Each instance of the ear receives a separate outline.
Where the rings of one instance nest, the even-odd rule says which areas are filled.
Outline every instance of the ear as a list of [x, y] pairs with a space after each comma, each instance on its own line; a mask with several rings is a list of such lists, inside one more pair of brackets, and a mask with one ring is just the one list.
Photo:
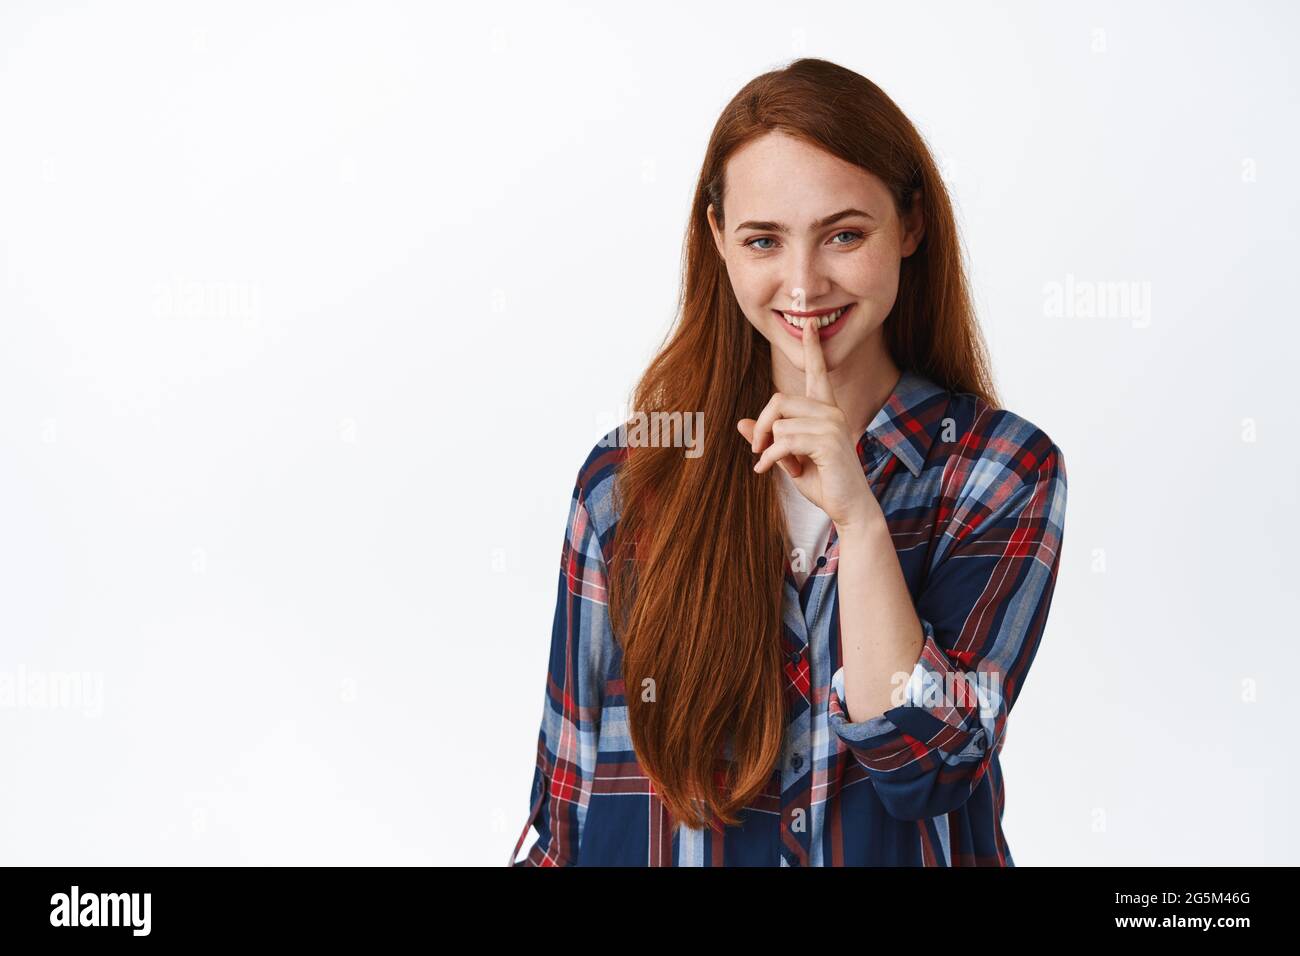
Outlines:
[[708, 221], [715, 246], [720, 257], [725, 261], [725, 256], [723, 250], [723, 240], [720, 229], [716, 220], [714, 207], [711, 202], [706, 209], [706, 217]]
[[914, 253], [923, 238], [925, 229], [923, 195], [922, 190], [918, 188], [913, 192], [911, 208], [903, 218], [904, 233], [901, 244], [901, 256], [905, 258]]

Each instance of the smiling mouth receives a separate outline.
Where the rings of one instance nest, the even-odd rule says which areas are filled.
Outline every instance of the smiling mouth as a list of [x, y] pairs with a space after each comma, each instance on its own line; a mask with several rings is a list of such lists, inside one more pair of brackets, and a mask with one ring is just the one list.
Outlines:
[[774, 309], [792, 327], [802, 330], [809, 321], [815, 322], [819, 329], [823, 329], [834, 324], [852, 307], [851, 303], [826, 314], [811, 316], [800, 316]]

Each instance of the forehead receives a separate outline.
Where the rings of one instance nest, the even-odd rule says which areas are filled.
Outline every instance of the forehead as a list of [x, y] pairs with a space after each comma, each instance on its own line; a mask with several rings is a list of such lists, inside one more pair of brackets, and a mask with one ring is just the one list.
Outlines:
[[886, 186], [877, 176], [818, 147], [784, 133], [772, 131], [748, 143], [732, 155], [726, 164], [726, 191], [723, 199], [725, 218], [732, 222], [748, 219], [781, 219], [800, 229], [824, 215], [849, 207], [860, 208], [881, 219], [889, 213], [890, 195]]

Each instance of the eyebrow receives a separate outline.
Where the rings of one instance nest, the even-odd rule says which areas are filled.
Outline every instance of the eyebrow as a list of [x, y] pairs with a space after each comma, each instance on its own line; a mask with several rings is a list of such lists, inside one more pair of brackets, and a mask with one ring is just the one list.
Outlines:
[[[874, 220], [873, 216], [866, 212], [853, 208], [848, 208], [816, 221], [812, 225], [812, 229], [819, 229], [855, 215]], [[782, 223], [771, 221], [746, 220], [736, 226], [735, 231], [750, 229], [779, 232], [785, 234], [790, 234], [790, 228]]]

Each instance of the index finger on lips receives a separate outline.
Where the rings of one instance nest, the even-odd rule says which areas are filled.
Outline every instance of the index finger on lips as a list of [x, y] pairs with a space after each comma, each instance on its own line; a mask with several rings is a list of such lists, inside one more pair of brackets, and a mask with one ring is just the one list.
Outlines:
[[806, 321], [802, 336], [803, 340], [804, 368], [806, 385], [805, 396], [830, 404], [834, 404], [834, 396], [825, 363], [824, 353], [820, 344], [819, 331], [815, 321], [811, 318]]

